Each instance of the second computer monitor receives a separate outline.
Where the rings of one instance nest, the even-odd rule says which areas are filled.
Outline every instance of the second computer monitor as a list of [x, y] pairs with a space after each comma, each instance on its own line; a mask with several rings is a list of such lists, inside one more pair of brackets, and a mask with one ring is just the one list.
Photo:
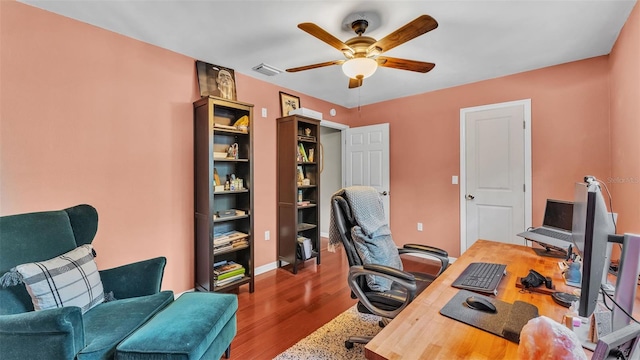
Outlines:
[[579, 304], [579, 315], [586, 317], [592, 314], [598, 300], [598, 295], [608, 263], [607, 251], [609, 234], [616, 232], [612, 217], [608, 212], [598, 181], [592, 181], [588, 183], [576, 183], [573, 216], [572, 238], [576, 249], [582, 259], [581, 294]]

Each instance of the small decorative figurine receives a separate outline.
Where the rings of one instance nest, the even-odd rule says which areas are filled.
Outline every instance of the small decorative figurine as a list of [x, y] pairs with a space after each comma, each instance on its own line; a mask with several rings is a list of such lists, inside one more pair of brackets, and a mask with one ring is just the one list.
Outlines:
[[229, 158], [238, 159], [238, 145], [239, 144], [235, 143], [228, 148], [227, 153], [227, 157]]

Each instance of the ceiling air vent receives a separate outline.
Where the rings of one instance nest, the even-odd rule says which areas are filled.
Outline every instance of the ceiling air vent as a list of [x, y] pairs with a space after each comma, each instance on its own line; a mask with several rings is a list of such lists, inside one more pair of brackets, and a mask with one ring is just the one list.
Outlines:
[[273, 76], [281, 73], [284, 71], [269, 65], [262, 63], [252, 68], [253, 70], [265, 75], [269, 76]]

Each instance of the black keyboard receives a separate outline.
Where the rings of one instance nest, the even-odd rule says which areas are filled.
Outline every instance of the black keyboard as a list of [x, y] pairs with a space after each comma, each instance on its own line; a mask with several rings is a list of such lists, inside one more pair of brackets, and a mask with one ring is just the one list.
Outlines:
[[531, 232], [542, 235], [565, 241], [572, 241], [571, 234], [562, 233], [551, 230], [544, 228], [538, 228], [531, 230]]
[[505, 273], [506, 265], [502, 264], [479, 262], [481, 263], [471, 263], [453, 283], [452, 286], [458, 288], [481, 292], [496, 294], [497, 287]]

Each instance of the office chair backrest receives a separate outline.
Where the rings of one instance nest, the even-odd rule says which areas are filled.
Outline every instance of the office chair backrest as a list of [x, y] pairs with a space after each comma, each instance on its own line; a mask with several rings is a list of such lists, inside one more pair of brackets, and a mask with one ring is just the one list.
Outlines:
[[[342, 196], [332, 196], [332, 205], [334, 214], [333, 219], [337, 228], [339, 231], [344, 249], [350, 266], [356, 266], [363, 265], [363, 262], [358, 253], [355, 247], [351, 233], [351, 229], [356, 225], [347, 202]], [[369, 290], [365, 277], [358, 277], [358, 284], [362, 289]], [[352, 291], [351, 297], [355, 299], [356, 297]]]

